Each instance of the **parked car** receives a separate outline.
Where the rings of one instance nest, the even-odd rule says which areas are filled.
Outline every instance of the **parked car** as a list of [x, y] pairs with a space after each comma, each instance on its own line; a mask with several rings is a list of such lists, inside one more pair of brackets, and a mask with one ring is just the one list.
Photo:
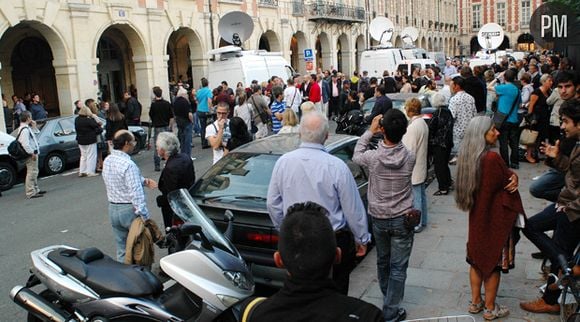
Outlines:
[[[285, 276], [285, 270], [276, 268], [272, 256], [277, 248], [278, 232], [274, 227], [267, 210], [266, 202], [268, 188], [275, 163], [281, 155], [297, 148], [300, 143], [298, 134], [281, 134], [267, 137], [244, 145], [232, 151], [209, 169], [190, 189], [190, 193], [200, 207], [219, 228], [224, 229], [226, 225], [223, 216], [224, 210], [229, 209], [234, 213], [233, 243], [250, 266], [255, 279], [258, 283], [281, 287]], [[351, 160], [358, 137], [354, 136], [330, 134], [325, 146], [329, 153], [343, 160], [351, 171], [358, 187], [361, 197], [366, 206], [368, 178], [364, 170]]]
[[[399, 109], [404, 113], [404, 105], [406, 100], [410, 98], [418, 98], [422, 103], [422, 113], [424, 114], [431, 110], [429, 101], [426, 95], [415, 93], [393, 93], [385, 95], [392, 101], [393, 108]], [[374, 106], [376, 101], [376, 97], [371, 97], [364, 102], [362, 108], [363, 114], [365, 118], [370, 115]]]
[[[37, 126], [36, 137], [40, 146], [39, 153], [39, 170], [49, 175], [61, 173], [65, 168], [67, 164], [79, 162], [80, 158], [80, 151], [76, 140], [75, 121], [76, 115], [56, 117], [37, 121]], [[139, 126], [129, 126], [129, 130], [134, 134], [138, 143], [136, 147], [136, 152], [145, 147], [147, 134], [144, 129]], [[17, 134], [17, 130], [11, 133], [14, 138]], [[106, 124], [106, 120], [100, 119], [101, 124]]]
[[24, 162], [20, 161], [16, 161], [10, 157], [8, 153], [7, 148], [10, 143], [16, 139], [12, 136], [3, 132], [0, 132], [0, 190], [2, 191], [10, 189], [16, 182], [18, 173], [25, 167]]

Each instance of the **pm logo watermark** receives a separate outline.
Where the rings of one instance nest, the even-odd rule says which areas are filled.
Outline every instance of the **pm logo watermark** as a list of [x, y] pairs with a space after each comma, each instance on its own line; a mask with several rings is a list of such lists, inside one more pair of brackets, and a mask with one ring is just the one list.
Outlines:
[[572, 40], [578, 40], [571, 38], [577, 36], [580, 29], [576, 14], [564, 5], [557, 3], [548, 2], [541, 5], [534, 12], [530, 20], [530, 32], [533, 36], [536, 43], [542, 47], [550, 49], [567, 43]]

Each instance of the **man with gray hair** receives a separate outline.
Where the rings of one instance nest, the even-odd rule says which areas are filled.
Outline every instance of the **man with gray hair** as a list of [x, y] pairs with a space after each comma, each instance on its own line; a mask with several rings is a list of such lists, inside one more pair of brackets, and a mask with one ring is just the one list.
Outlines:
[[268, 210], [275, 227], [279, 229], [289, 207], [295, 203], [311, 201], [319, 204], [329, 211], [329, 219], [335, 232], [338, 246], [342, 252], [342, 262], [333, 267], [333, 279], [341, 293], [348, 294], [349, 275], [354, 266], [355, 256], [363, 256], [366, 251], [366, 245], [370, 240], [366, 212], [358, 191], [355, 181], [347, 165], [343, 161], [327, 152], [323, 144], [328, 137], [329, 129], [328, 120], [320, 112], [311, 112], [303, 116], [300, 127], [300, 133], [301, 145], [295, 150], [285, 154], [279, 158], [273, 170], [268, 191], [267, 204]]
[[179, 153], [180, 149], [180, 143], [176, 135], [171, 132], [160, 132], [156, 141], [156, 153], [167, 162], [161, 173], [158, 183], [158, 187], [162, 194], [156, 198], [157, 206], [161, 208], [165, 228], [172, 226], [172, 219], [174, 214], [167, 199], [167, 195], [172, 191], [184, 188], [189, 189], [195, 181], [195, 172], [193, 162], [190, 156], [184, 153]]

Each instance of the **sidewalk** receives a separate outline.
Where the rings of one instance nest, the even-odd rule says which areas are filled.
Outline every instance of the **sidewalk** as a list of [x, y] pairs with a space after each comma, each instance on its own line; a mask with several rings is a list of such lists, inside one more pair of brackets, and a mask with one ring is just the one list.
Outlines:
[[[403, 306], [407, 311], [407, 319], [415, 319], [442, 316], [467, 314], [467, 308], [470, 297], [470, 290], [468, 274], [468, 265], [465, 260], [467, 235], [467, 214], [455, 207], [454, 195], [432, 197], [437, 188], [436, 181], [427, 188], [429, 211], [429, 221], [427, 229], [416, 235], [408, 270]], [[529, 254], [538, 250], [522, 233], [522, 238], [516, 247], [515, 269], [511, 270], [509, 274], [502, 274], [497, 301], [510, 309], [510, 316], [500, 321], [559, 321], [559, 316], [544, 314], [532, 314], [519, 309], [519, 301], [535, 299], [539, 295], [538, 288], [542, 283], [539, 272], [541, 260], [532, 259]], [[364, 300], [381, 308], [383, 297], [378, 284], [376, 269], [376, 249], [373, 249], [367, 257], [352, 273], [350, 279], [350, 295]], [[522, 163], [517, 173], [519, 177], [520, 191], [527, 217], [532, 216], [544, 208], [549, 202], [534, 198], [529, 193], [529, 186], [533, 178], [541, 174], [547, 169], [545, 165]], [[473, 315], [476, 321], [483, 321], [482, 314]], [[451, 167], [452, 175], [455, 176], [456, 168]]]

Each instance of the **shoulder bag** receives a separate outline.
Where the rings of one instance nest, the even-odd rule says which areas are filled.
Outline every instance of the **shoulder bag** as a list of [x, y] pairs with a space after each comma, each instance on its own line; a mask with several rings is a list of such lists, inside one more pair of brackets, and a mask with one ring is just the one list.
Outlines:
[[19, 132], [15, 140], [10, 143], [7, 148], [7, 150], [10, 156], [15, 160], [23, 160], [31, 156], [28, 154], [18, 139], [22, 133], [23, 127]]

